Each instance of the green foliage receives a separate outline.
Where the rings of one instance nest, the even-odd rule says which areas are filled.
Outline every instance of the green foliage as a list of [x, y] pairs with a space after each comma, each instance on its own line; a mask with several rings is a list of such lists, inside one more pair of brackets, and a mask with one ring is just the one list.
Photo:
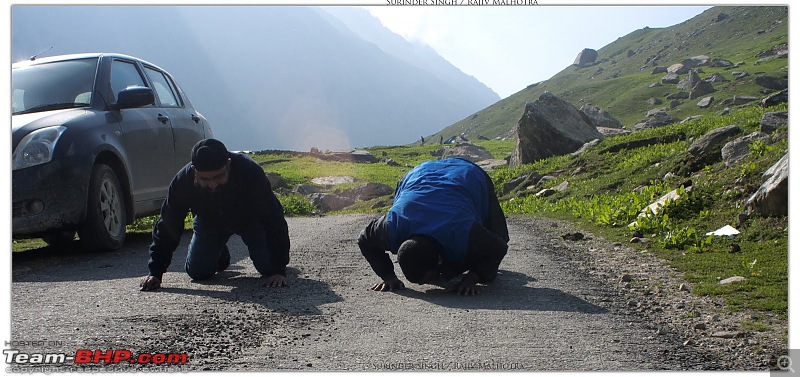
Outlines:
[[309, 199], [302, 195], [297, 193], [287, 193], [285, 194], [278, 194], [277, 197], [283, 207], [285, 216], [291, 217], [296, 216], [307, 216], [313, 214], [315, 210]]
[[[705, 235], [724, 225], [736, 223], [739, 214], [744, 212], [744, 202], [762, 181], [761, 174], [788, 152], [788, 139], [779, 137], [775, 143], [751, 143], [751, 153], [736, 165], [729, 167], [720, 162], [706, 167], [691, 177], [672, 176], [687, 155], [686, 151], [691, 141], [716, 128], [737, 124], [747, 134], [758, 130], [760, 117], [767, 111], [783, 111], [787, 106], [765, 109], [753, 106], [738, 109], [725, 116], [704, 118], [693, 121], [603, 139], [599, 145], [578, 156], [562, 156], [545, 159], [513, 169], [505, 168], [496, 170], [492, 175], [498, 186], [532, 170], [556, 178], [528, 192], [500, 201], [506, 214], [535, 214], [575, 220], [611, 238], [626, 242], [634, 231], [640, 231], [648, 240], [647, 249], [662, 256], [695, 285], [694, 293], [722, 296], [733, 310], [744, 308], [774, 311], [782, 316], [786, 315], [788, 297], [786, 286], [788, 275], [788, 217], [752, 218], [737, 227], [741, 234], [732, 239]], [[670, 143], [603, 153], [610, 147], [645, 139], [664, 137], [684, 133], [688, 139]], [[570, 182], [567, 191], [547, 197], [538, 197], [532, 194], [543, 188], [554, 186], [564, 181]], [[640, 216], [641, 210], [674, 189], [680, 198], [669, 200], [656, 210], [647, 210]], [[730, 286], [719, 286], [718, 279], [735, 275], [746, 276], [748, 281]], [[743, 252], [730, 254], [731, 244], [736, 244]], [[693, 181], [690, 191], [682, 185], [689, 177]]]

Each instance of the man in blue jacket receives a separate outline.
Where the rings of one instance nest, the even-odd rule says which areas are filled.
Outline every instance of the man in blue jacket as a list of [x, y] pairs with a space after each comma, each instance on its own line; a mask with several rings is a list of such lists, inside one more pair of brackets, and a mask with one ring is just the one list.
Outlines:
[[242, 154], [228, 152], [223, 143], [215, 139], [206, 139], [198, 142], [193, 148], [191, 161], [173, 178], [161, 210], [161, 215], [153, 230], [153, 240], [150, 248], [149, 275], [140, 282], [141, 290], [155, 290], [161, 286], [162, 278], [170, 264], [184, 228], [184, 219], [190, 209], [194, 216], [193, 228], [194, 233], [189, 245], [185, 268], [190, 277], [195, 280], [207, 279], [230, 265], [230, 255], [226, 244], [231, 235], [238, 234], [248, 248], [250, 257], [257, 271], [266, 277], [266, 287], [286, 286], [285, 268], [289, 261], [290, 243], [282, 206], [273, 193], [271, 186], [262, 168], [250, 158]]
[[386, 215], [372, 221], [360, 234], [358, 244], [362, 253], [374, 271], [383, 281], [370, 288], [376, 291], [391, 291], [404, 288], [404, 284], [396, 276], [390, 256], [385, 251], [397, 254], [397, 260], [406, 279], [413, 283], [426, 284], [462, 276], [458, 283], [446, 289], [462, 295], [478, 294], [477, 283], [488, 283], [495, 278], [500, 263], [506, 254], [509, 239], [506, 221], [495, 194], [492, 181], [483, 169], [465, 159], [451, 158], [442, 160], [424, 162], [408, 172], [398, 185], [393, 204]]

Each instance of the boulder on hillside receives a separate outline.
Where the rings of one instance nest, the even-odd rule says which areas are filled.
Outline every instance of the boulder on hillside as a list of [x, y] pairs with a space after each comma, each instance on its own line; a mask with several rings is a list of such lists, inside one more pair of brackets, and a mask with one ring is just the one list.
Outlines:
[[641, 130], [643, 129], [659, 127], [677, 122], [679, 120], [667, 114], [667, 108], [658, 108], [649, 110], [646, 114], [646, 118], [640, 121], [632, 127], [635, 130]]
[[736, 95], [731, 98], [722, 101], [720, 105], [729, 106], [735, 106], [744, 104], [758, 100], [758, 98], [750, 96], [736, 96]]
[[704, 81], [700, 81], [691, 90], [689, 98], [692, 99], [696, 99], [716, 91], [711, 83]]
[[371, 182], [367, 182], [355, 187], [347, 189], [338, 194], [339, 196], [356, 200], [360, 200], [367, 201], [379, 197], [393, 194], [395, 189], [385, 184]]
[[766, 143], [771, 143], [771, 138], [766, 133], [760, 132], [755, 132], [736, 139], [725, 144], [721, 150], [722, 160], [726, 167], [733, 166], [745, 158], [750, 152], [750, 145], [753, 141], [758, 140], [764, 141]]
[[595, 127], [616, 128], [623, 128], [623, 125], [616, 119], [607, 111], [603, 110], [596, 106], [591, 104], [584, 104], [579, 110], [589, 118], [594, 123]]
[[783, 103], [788, 103], [788, 89], [785, 89], [777, 93], [772, 94], [764, 98], [761, 102], [761, 106], [764, 108], [777, 105]]
[[756, 192], [746, 201], [745, 210], [747, 215], [757, 214], [765, 217], [774, 216], [788, 216], [788, 184], [789, 164], [788, 154], [786, 154], [763, 174], [764, 182]]
[[788, 88], [788, 80], [772, 76], [758, 76], [755, 80], [756, 84], [768, 89], [777, 90], [783, 90]]
[[676, 73], [668, 73], [668, 74], [661, 78], [661, 84], [677, 84], [680, 82], [680, 78], [678, 74]]
[[771, 112], [765, 113], [762, 117], [760, 121], [760, 131], [765, 133], [770, 134], [782, 126], [788, 125], [788, 111], [782, 111], [780, 112]]
[[713, 103], [714, 99], [713, 95], [702, 99], [697, 103], [697, 106], [700, 108], [707, 108]]
[[580, 52], [576, 58], [573, 64], [580, 68], [590, 66], [594, 64], [597, 58], [597, 50], [586, 48]]
[[719, 58], [713, 58], [708, 66], [713, 67], [720, 67], [724, 68], [733, 67], [734, 63], [730, 61]]
[[265, 172], [266, 175], [273, 191], [278, 189], [281, 188], [288, 188], [288, 186], [285, 181], [280, 174], [272, 172]]
[[680, 75], [688, 73], [688, 72], [690, 68], [681, 63], [677, 63], [668, 67], [667, 70], [668, 73], [673, 74]]
[[721, 151], [723, 144], [730, 138], [743, 132], [741, 128], [735, 125], [717, 128], [698, 138], [688, 149], [689, 156], [685, 158], [682, 165], [679, 169], [678, 174], [687, 174], [695, 172], [706, 166], [722, 161]]
[[651, 73], [652, 74], [668, 73], [667, 72], [667, 67], [665, 66], [656, 66]]
[[705, 55], [697, 55], [699, 56], [690, 57], [683, 60], [682, 64], [690, 69], [701, 66], [705, 66], [709, 65], [710, 61], [709, 57]]
[[603, 136], [586, 116], [572, 105], [549, 92], [545, 92], [536, 101], [527, 103], [524, 114], [520, 119], [516, 128], [517, 136], [517, 142], [509, 165], [514, 167], [548, 157], [567, 154], [576, 151], [586, 142]]
[[718, 73], [715, 73], [705, 78], [704, 81], [711, 83], [720, 82], [726, 82], [731, 81], [727, 79], [722, 75]]
[[702, 81], [698, 73], [694, 70], [690, 70], [685, 78], [678, 83], [676, 87], [680, 90], [689, 90], [693, 89], [695, 85]]
[[293, 192], [303, 195], [307, 196], [314, 193], [319, 193], [323, 191], [323, 189], [317, 186], [306, 184], [298, 184], [293, 190]]
[[542, 175], [536, 172], [532, 171], [523, 174], [514, 178], [506, 182], [502, 187], [501, 196], [504, 196], [514, 191], [518, 191], [525, 190], [529, 187], [537, 185], [543, 177]]
[[478, 162], [480, 161], [494, 159], [494, 157], [490, 152], [480, 145], [468, 142], [458, 142], [454, 145], [442, 148], [440, 156], [443, 158], [460, 157], [467, 159], [473, 162]]
[[312, 204], [318, 211], [322, 212], [335, 211], [343, 209], [355, 203], [355, 200], [350, 198], [340, 196], [335, 194], [327, 193], [314, 193], [308, 196]]

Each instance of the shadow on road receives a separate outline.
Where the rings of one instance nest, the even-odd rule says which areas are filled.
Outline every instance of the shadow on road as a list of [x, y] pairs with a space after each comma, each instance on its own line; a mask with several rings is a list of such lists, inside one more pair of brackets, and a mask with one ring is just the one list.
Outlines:
[[[268, 309], [293, 315], [317, 315], [322, 313], [319, 308], [321, 305], [339, 302], [343, 301], [342, 297], [332, 291], [329, 284], [313, 279], [298, 278], [299, 270], [292, 268], [287, 268], [287, 274], [288, 286], [278, 288], [264, 287], [265, 277], [245, 276], [236, 271], [225, 271], [208, 280], [198, 281], [193, 281], [194, 285], [201, 287], [205, 286], [209, 289], [197, 288], [169, 287], [169, 282], [165, 282], [165, 287], [151, 293], [155, 295], [162, 294], [192, 295], [213, 298], [238, 304], [243, 303], [251, 303], [260, 305]], [[229, 288], [229, 290], [220, 290], [213, 287], [222, 287]]]
[[[143, 277], [148, 274], [147, 264], [149, 257], [149, 249], [152, 239], [150, 234], [136, 233], [127, 236], [123, 249], [103, 252], [86, 251], [78, 240], [61, 247], [46, 246], [42, 248], [12, 253], [12, 281], [19, 282], [92, 281]], [[186, 231], [174, 255], [168, 271], [185, 273], [184, 267], [192, 231]], [[246, 258], [250, 264], [248, 252], [237, 235], [230, 239], [232, 271], [242, 267], [234, 265]]]
[[417, 299], [423, 300], [446, 307], [466, 309], [513, 310], [572, 312], [594, 314], [608, 313], [607, 309], [593, 304], [575, 296], [556, 289], [543, 287], [539, 288], [528, 285], [537, 279], [521, 273], [501, 270], [494, 282], [486, 286], [481, 286], [480, 294], [476, 296], [459, 296], [452, 292], [447, 292], [441, 287], [432, 288], [422, 291], [407, 289], [397, 292], [398, 294]]

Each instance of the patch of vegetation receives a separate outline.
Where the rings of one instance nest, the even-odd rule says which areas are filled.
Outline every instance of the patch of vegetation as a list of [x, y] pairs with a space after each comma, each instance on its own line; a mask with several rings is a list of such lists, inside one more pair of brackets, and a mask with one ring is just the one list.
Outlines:
[[[778, 135], [786, 131], [779, 130], [773, 135], [774, 143], [753, 142], [748, 156], [736, 165], [727, 167], [721, 162], [708, 166], [688, 177], [674, 176], [691, 141], [714, 129], [732, 124], [739, 125], [747, 135], [758, 130], [760, 117], [767, 111], [785, 111], [786, 105], [770, 109], [748, 106], [725, 116], [704, 118], [694, 121], [603, 139], [600, 144], [581, 155], [552, 157], [513, 169], [501, 168], [492, 173], [497, 187], [519, 175], [532, 171], [556, 177], [533, 191], [569, 182], [568, 190], [548, 197], [538, 197], [529, 192], [503, 198], [501, 204], [506, 214], [536, 214], [572, 219], [612, 240], [627, 242], [636, 230], [651, 241], [639, 247], [654, 253], [666, 260], [692, 283], [694, 294], [719, 296], [725, 299], [729, 310], [754, 309], [775, 312], [786, 318], [788, 311], [788, 217], [764, 218], [755, 216], [737, 225], [746, 200], [762, 183], [761, 174], [788, 152], [788, 141]], [[688, 139], [605, 154], [609, 147], [641, 139], [665, 136], [683, 132]], [[665, 194], [674, 190], [678, 193], [680, 199], [668, 201], [657, 211], [640, 217], [641, 210]], [[725, 225], [736, 225], [741, 233], [732, 239], [705, 235]], [[747, 280], [722, 286], [719, 280], [740, 275]]]

